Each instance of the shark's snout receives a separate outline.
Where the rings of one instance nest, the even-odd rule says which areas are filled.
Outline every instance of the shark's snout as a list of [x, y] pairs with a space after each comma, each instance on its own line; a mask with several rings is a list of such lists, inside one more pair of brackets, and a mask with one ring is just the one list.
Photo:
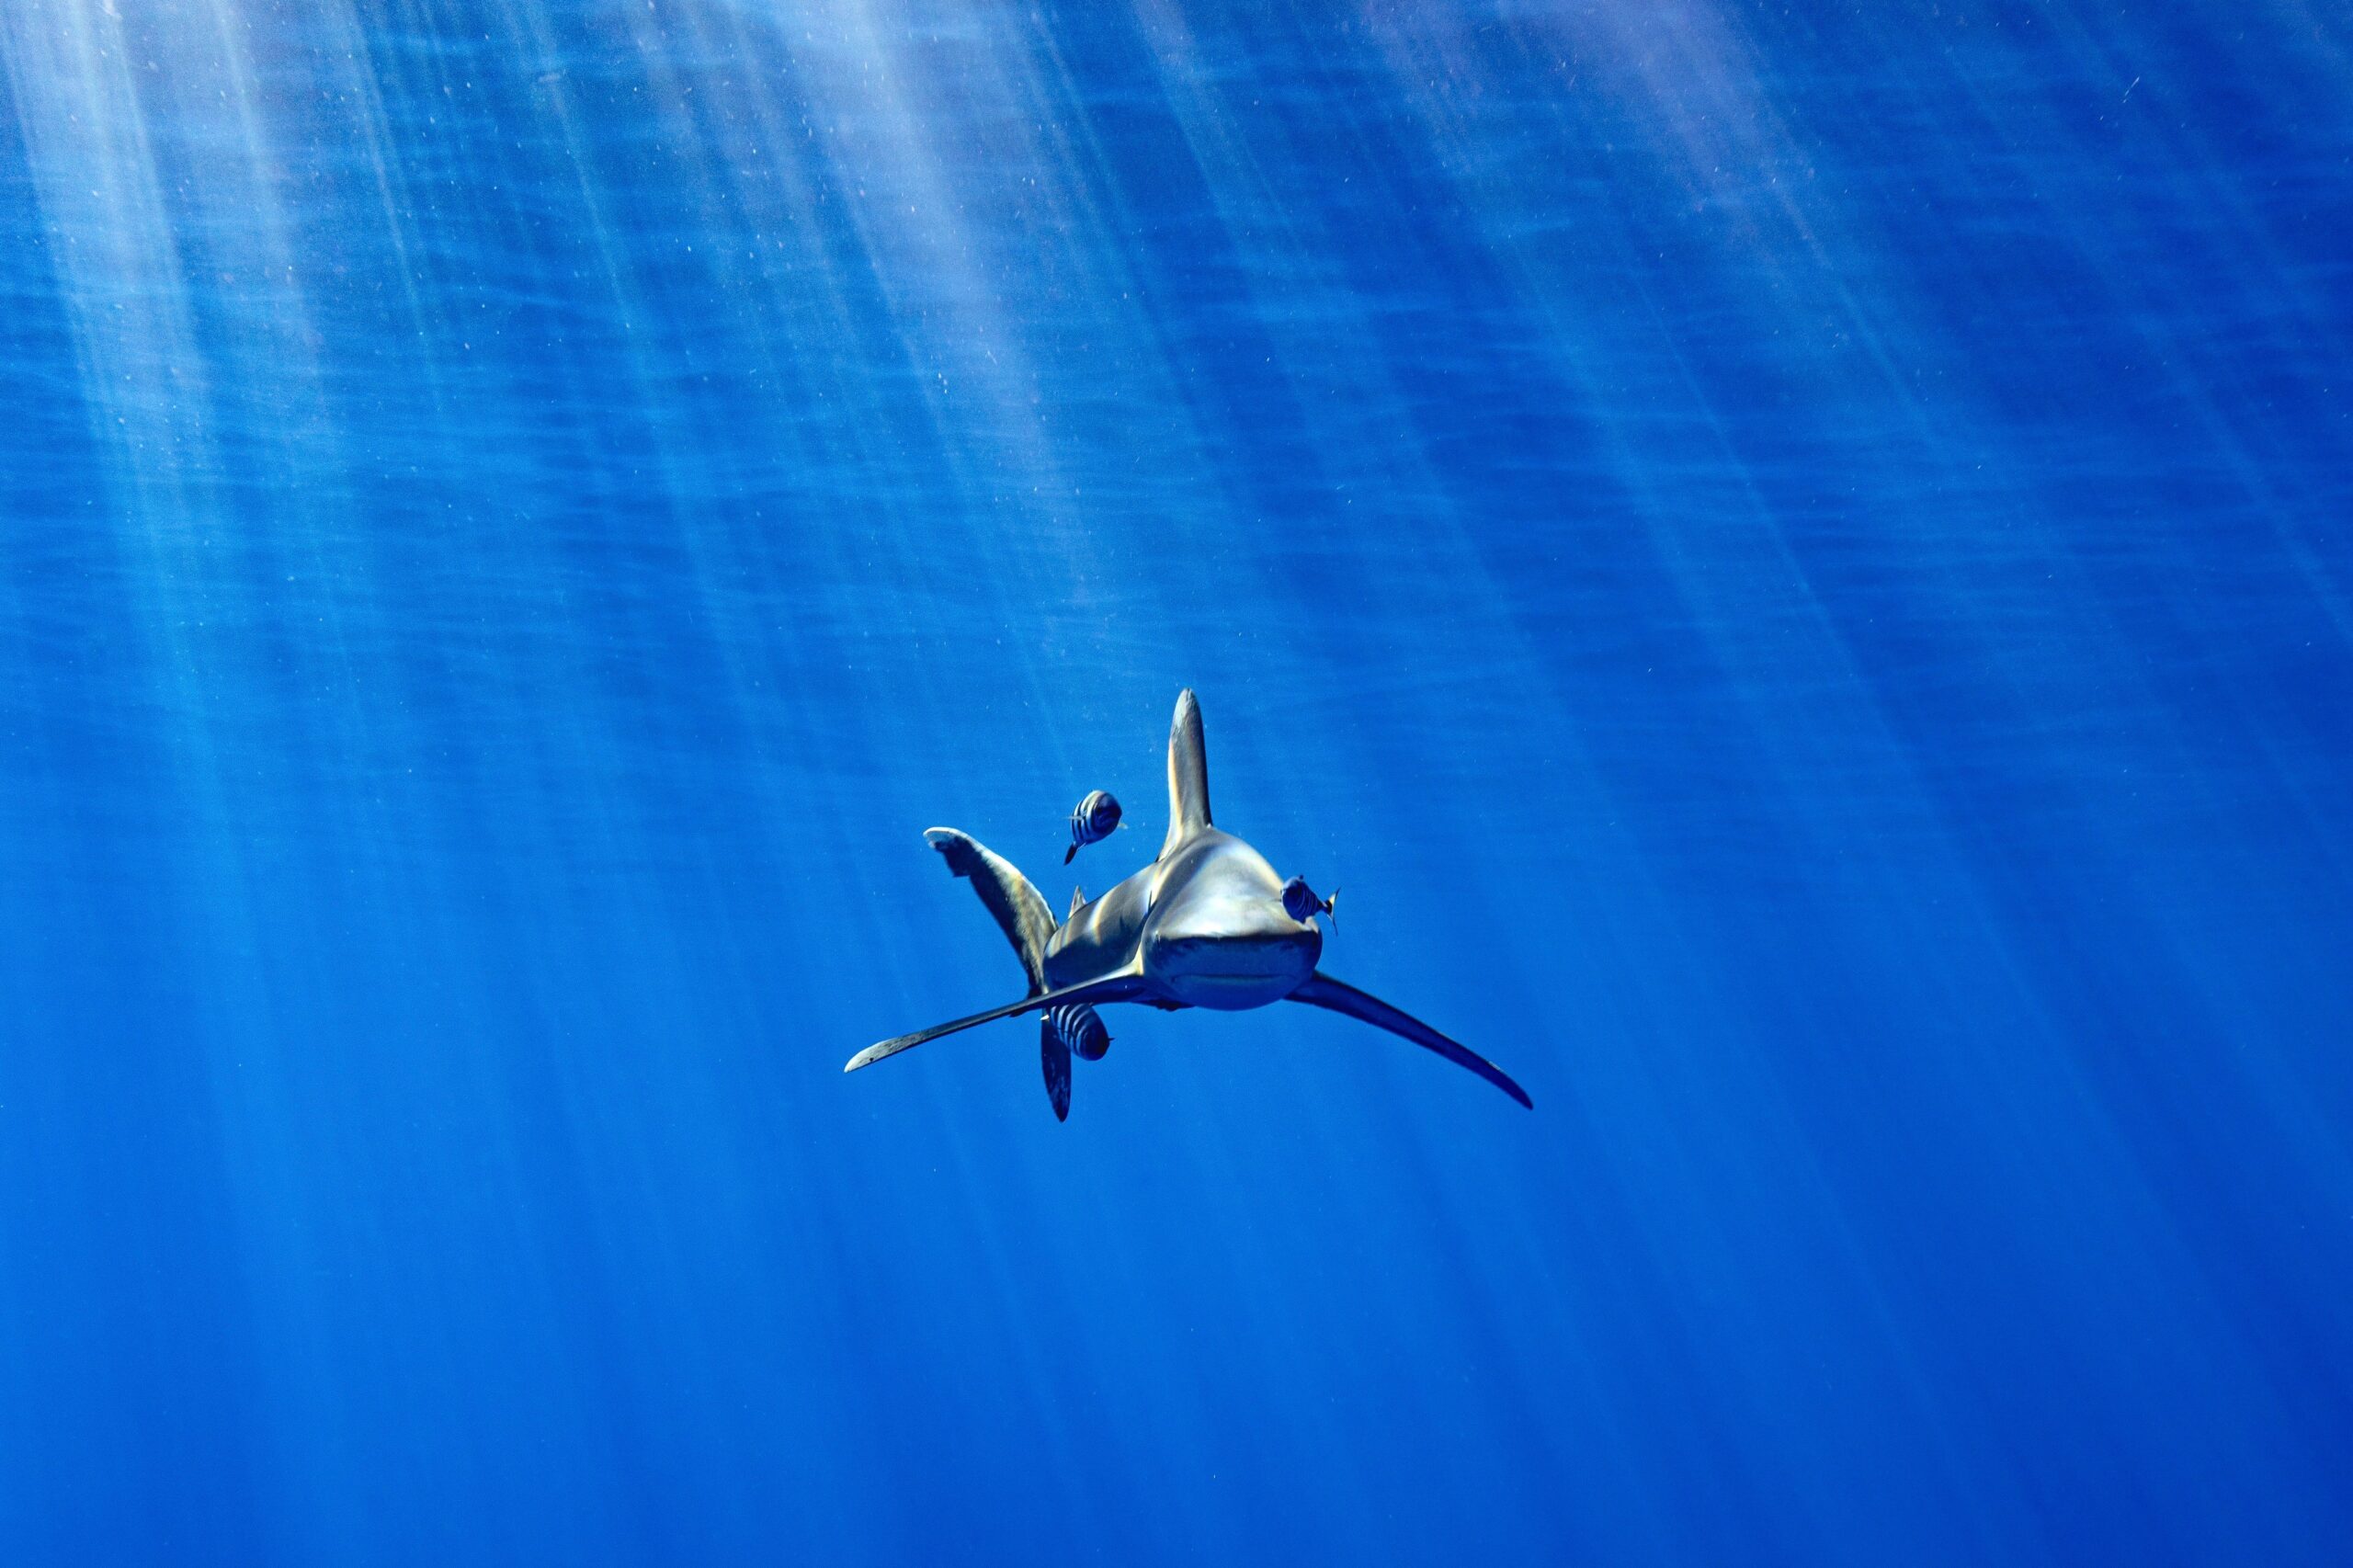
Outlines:
[[1217, 919], [1173, 921], [1156, 927], [1146, 940], [1146, 972], [1177, 1001], [1208, 1008], [1235, 1011], [1265, 1005], [1288, 995], [1313, 972], [1321, 950], [1322, 936], [1316, 927], [1291, 920], [1277, 903], [1239, 914], [1228, 909]]

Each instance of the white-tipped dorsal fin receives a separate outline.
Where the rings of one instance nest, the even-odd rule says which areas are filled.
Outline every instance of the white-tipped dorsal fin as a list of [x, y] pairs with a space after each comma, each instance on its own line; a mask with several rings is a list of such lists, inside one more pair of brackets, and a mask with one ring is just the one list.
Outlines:
[[1164, 858], [1187, 837], [1211, 825], [1203, 728], [1199, 704], [1194, 693], [1188, 688], [1181, 692], [1176, 704], [1168, 746], [1167, 764], [1170, 804], [1169, 824], [1161, 854]]

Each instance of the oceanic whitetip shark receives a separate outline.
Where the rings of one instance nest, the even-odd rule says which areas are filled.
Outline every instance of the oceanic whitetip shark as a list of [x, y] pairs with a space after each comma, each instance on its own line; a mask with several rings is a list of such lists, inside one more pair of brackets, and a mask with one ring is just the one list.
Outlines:
[[1038, 890], [1014, 866], [961, 831], [934, 827], [925, 835], [956, 877], [969, 879], [1019, 956], [1029, 983], [1020, 1001], [876, 1043], [850, 1059], [844, 1071], [853, 1071], [950, 1033], [1032, 1012], [1046, 1014], [1040, 1051], [1049, 1094], [1058, 1119], [1068, 1115], [1072, 1042], [1088, 1056], [1099, 1056], [1109, 1040], [1090, 1009], [1111, 1002], [1241, 1011], [1288, 999], [1337, 1012], [1387, 1030], [1475, 1073], [1528, 1108], [1529, 1096], [1503, 1070], [1411, 1016], [1316, 969], [1324, 937], [1314, 918], [1294, 919], [1285, 906], [1282, 881], [1252, 846], [1212, 826], [1202, 722], [1195, 694], [1186, 689], [1178, 699], [1168, 745], [1169, 826], [1156, 860], [1092, 902], [1078, 898], [1059, 925]]

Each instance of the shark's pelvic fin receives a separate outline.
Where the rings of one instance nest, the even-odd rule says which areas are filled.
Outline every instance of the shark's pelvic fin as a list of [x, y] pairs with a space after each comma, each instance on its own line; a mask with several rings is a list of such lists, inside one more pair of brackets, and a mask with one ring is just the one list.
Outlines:
[[1204, 734], [1199, 707], [1194, 693], [1188, 688], [1182, 691], [1177, 701], [1169, 739], [1167, 764], [1170, 804], [1169, 824], [1160, 855], [1165, 858], [1187, 837], [1211, 824]]
[[1058, 1121], [1066, 1121], [1069, 1113], [1072, 1082], [1072, 1053], [1062, 1035], [1050, 1021], [1040, 1020], [1040, 1050], [1042, 1073], [1051, 1105]]
[[1133, 1000], [1145, 987], [1140, 972], [1132, 969], [1119, 974], [1030, 996], [1010, 1004], [877, 1043], [858, 1053], [845, 1065], [845, 1073], [855, 1071], [932, 1040], [986, 1023], [1047, 1008], [1067, 1002], [1106, 1003]]
[[1523, 1106], [1532, 1109], [1530, 1097], [1511, 1077], [1491, 1062], [1394, 1006], [1317, 971], [1288, 998], [1343, 1014], [1400, 1036], [1484, 1078]]
[[1046, 946], [1058, 926], [1044, 898], [1017, 868], [967, 835], [954, 829], [937, 827], [926, 831], [926, 841], [942, 855], [954, 876], [969, 880], [1021, 960], [1033, 995], [1044, 991], [1043, 966]]

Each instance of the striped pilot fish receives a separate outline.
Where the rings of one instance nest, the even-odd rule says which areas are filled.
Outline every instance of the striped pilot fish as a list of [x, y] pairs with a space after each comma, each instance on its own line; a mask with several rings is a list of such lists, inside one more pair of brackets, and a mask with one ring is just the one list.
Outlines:
[[1101, 1060], [1112, 1039], [1094, 1006], [1083, 1002], [1060, 1004], [1044, 1011], [1040, 1024], [1040, 1054], [1045, 1085], [1057, 1120], [1067, 1119], [1071, 1091], [1071, 1066], [1073, 1054], [1088, 1061]]
[[1086, 1003], [1067, 1003], [1048, 1009], [1043, 1017], [1044, 1027], [1054, 1033], [1067, 1049], [1083, 1060], [1097, 1061], [1105, 1055], [1111, 1040], [1107, 1027], [1094, 1007]]
[[1332, 919], [1336, 929], [1336, 909], [1337, 887], [1330, 897], [1319, 897], [1302, 877], [1294, 876], [1282, 889], [1282, 901], [1286, 912], [1294, 920], [1304, 924], [1314, 915], [1321, 914]]
[[1122, 813], [1120, 803], [1109, 792], [1098, 790], [1088, 793], [1073, 811], [1069, 819], [1073, 844], [1065, 854], [1064, 865], [1069, 865], [1080, 847], [1103, 840], [1120, 826]]

